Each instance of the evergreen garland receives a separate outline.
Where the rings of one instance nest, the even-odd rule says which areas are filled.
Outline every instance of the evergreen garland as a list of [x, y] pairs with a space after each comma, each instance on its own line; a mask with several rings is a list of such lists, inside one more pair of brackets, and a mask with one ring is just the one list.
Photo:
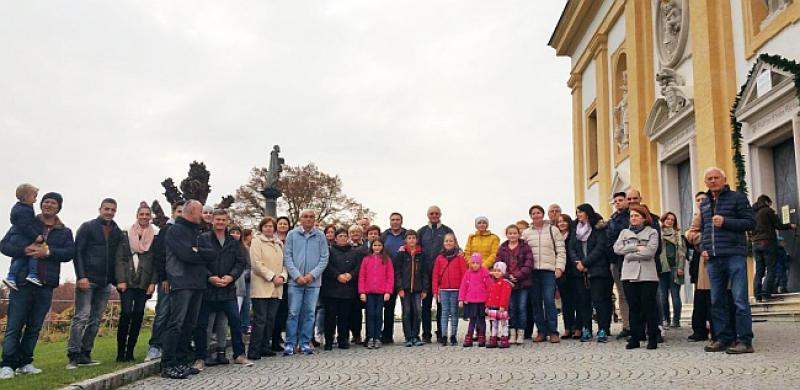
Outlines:
[[[733, 160], [736, 171], [736, 190], [748, 194], [747, 184], [745, 178], [745, 159], [742, 153], [742, 143], [741, 124], [736, 117], [736, 112], [741, 101], [747, 82], [740, 88], [730, 112], [731, 119], [732, 135]], [[794, 75], [794, 84], [796, 96], [800, 102], [800, 64], [777, 55], [772, 55], [764, 53], [758, 56], [758, 59], [769, 65]], [[746, 80], [750, 81], [758, 63], [758, 60], [749, 71]]]

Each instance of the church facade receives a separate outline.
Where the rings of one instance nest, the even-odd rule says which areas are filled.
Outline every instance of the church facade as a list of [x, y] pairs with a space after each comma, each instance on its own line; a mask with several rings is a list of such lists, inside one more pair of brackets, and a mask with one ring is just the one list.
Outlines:
[[[732, 186], [746, 187], [752, 200], [762, 193], [770, 196], [781, 219], [798, 224], [798, 186], [800, 158], [800, 69], [795, 61], [800, 61], [800, 0], [604, 0], [580, 1], [568, 0], [549, 42], [559, 56], [570, 56], [572, 65], [567, 84], [572, 93], [572, 121], [575, 201], [593, 203], [607, 217], [611, 212], [611, 194], [634, 187], [642, 192], [643, 202], [656, 212], [674, 211], [683, 229], [692, 215], [693, 194], [704, 189], [703, 170], [714, 165], [724, 169]], [[800, 254], [795, 243], [796, 232], [783, 232], [787, 249], [794, 255], [789, 290], [800, 291]]]

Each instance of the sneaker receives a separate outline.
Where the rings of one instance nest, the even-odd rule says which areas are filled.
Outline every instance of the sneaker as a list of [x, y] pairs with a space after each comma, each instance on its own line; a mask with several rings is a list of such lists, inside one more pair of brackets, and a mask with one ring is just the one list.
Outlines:
[[687, 337], [689, 342], [695, 342], [704, 341], [708, 339], [708, 336], [706, 335], [698, 334], [694, 333]]
[[407, 339], [405, 343], [405, 347], [412, 347], [414, 344], [413, 340], [409, 339]]
[[67, 366], [66, 364], [66, 369], [69, 370], [77, 369], [79, 367], [77, 357], [70, 357]]
[[14, 289], [12, 290], [18, 291], [18, 288], [14, 280], [4, 279], [1, 281], [10, 289]]
[[626, 347], [625, 348], [629, 350], [631, 349], [635, 349], [640, 348], [640, 342], [638, 341], [629, 341], [626, 345]]
[[18, 369], [17, 368], [17, 373], [20, 374], [39, 374], [43, 371], [42, 370], [33, 366], [33, 365], [29, 363], [22, 367]]
[[727, 349], [726, 352], [728, 354], [737, 354], [754, 353], [754, 350], [751, 344], [747, 344], [739, 342], [733, 346]]
[[591, 332], [592, 331], [587, 328], [584, 328], [580, 339], [581, 342], [587, 342], [591, 341], [593, 337]]
[[204, 360], [198, 359], [198, 361], [200, 361], [204, 363], [204, 367], [209, 367], [216, 366], [218, 363], [217, 359], [215, 357], [209, 356], [210, 357], [206, 357]]
[[727, 350], [729, 346], [728, 344], [724, 344], [719, 341], [713, 341], [713, 342], [705, 346], [704, 349], [705, 352], [723, 352]]
[[26, 277], [26, 281], [27, 281], [37, 286], [43, 286], [43, 282], [40, 281], [37, 277], [29, 276], [30, 277]]
[[366, 348], [369, 349], [373, 349], [374, 347], [374, 339], [369, 339], [367, 342]]
[[305, 345], [301, 347], [301, 352], [305, 355], [311, 355], [314, 353], [314, 349], [309, 345]]
[[77, 360], [77, 364], [80, 366], [93, 366], [101, 364], [99, 363], [101, 362], [91, 359], [90, 353], [83, 353], [78, 356]]
[[230, 363], [229, 359], [226, 357], [226, 353], [224, 352], [218, 352], [216, 358], [217, 364], [226, 365]]
[[294, 354], [294, 347], [289, 345], [283, 351], [283, 355], [284, 357], [293, 356]]
[[202, 371], [197, 368], [184, 363], [184, 365], [178, 366], [177, 368], [184, 373], [187, 377], [190, 375], [197, 375]]
[[597, 336], [597, 342], [602, 343], [607, 343], [608, 341], [608, 336], [605, 330], [599, 330]]
[[673, 322], [671, 325], [672, 328], [681, 328], [680, 322]]
[[616, 337], [616, 339], [620, 340], [621, 339], [626, 339], [631, 336], [631, 334], [630, 329], [623, 329]]
[[189, 375], [177, 367], [168, 367], [162, 370], [161, 375], [163, 378], [174, 379], [186, 379]]
[[246, 367], [250, 367], [254, 365], [254, 363], [249, 360], [243, 355], [238, 355], [234, 360], [234, 364], [244, 365]]
[[[203, 359], [196, 359], [191, 367], [199, 371], [203, 371], [205, 368], [207, 364], [206, 363]], [[208, 359], [209, 358], [205, 359], [208, 360]]]
[[419, 347], [425, 345], [425, 344], [426, 343], [419, 339], [415, 339], [413, 343], [413, 345]]
[[428, 337], [424, 337], [422, 341], [426, 344], [430, 344], [432, 343], [432, 339], [429, 335]]
[[378, 339], [374, 339], [374, 346], [373, 344], [374, 349], [378, 349], [381, 348], [382, 344], [382, 342]]
[[144, 360], [145, 362], [153, 360], [158, 359], [161, 357], [161, 349], [156, 347], [150, 347], [146, 356]]
[[11, 367], [5, 366], [1, 368], [0, 369], [0, 380], [10, 379], [14, 378], [15, 374], [13, 369]]

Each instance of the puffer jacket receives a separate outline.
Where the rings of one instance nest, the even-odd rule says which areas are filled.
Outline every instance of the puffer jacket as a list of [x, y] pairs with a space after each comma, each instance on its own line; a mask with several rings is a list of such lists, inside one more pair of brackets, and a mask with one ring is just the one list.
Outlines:
[[522, 239], [529, 245], [533, 253], [534, 259], [534, 270], [540, 270], [555, 271], [556, 269], [565, 270], [566, 260], [566, 254], [565, 241], [559, 230], [555, 227], [547, 223], [545, 223], [542, 229], [538, 230], [532, 227], [525, 230], [522, 235]]
[[500, 238], [488, 230], [484, 232], [477, 231], [469, 235], [466, 244], [464, 257], [467, 259], [471, 258], [472, 253], [476, 252], [481, 254], [483, 261], [483, 267], [487, 269], [492, 269], [500, 242]]
[[[645, 226], [638, 234], [630, 229], [626, 229], [621, 232], [618, 239], [615, 243], [613, 248], [615, 253], [624, 256], [623, 265], [621, 272], [621, 280], [635, 282], [658, 282], [659, 280], [655, 259], [657, 250], [659, 245], [659, 236], [657, 231], [653, 228], [649, 226]], [[627, 252], [623, 249], [630, 245], [636, 248], [636, 252]]]
[[[733, 191], [726, 185], [715, 200], [710, 190], [707, 194], [707, 198], [700, 204], [700, 212], [702, 231], [701, 248], [712, 257], [746, 256], [747, 243], [745, 233], [755, 227], [755, 222], [753, 212], [746, 196], [739, 192]], [[713, 225], [712, 219], [714, 215], [721, 215], [724, 219], [723, 225], [718, 228]]]
[[[83, 223], [77, 231], [75, 241], [76, 251], [73, 263], [75, 270], [76, 279], [88, 278], [90, 282], [98, 286], [104, 286], [114, 282], [115, 263], [115, 256], [122, 237], [121, 231], [114, 221], [106, 221], [99, 217]], [[104, 227], [110, 230], [107, 239], [104, 232]]]
[[385, 259], [377, 255], [368, 255], [362, 260], [358, 276], [358, 284], [359, 294], [392, 294], [394, 290], [394, 270], [390, 255]]
[[431, 290], [431, 283], [432, 279], [430, 276], [431, 270], [428, 266], [428, 261], [426, 261], [424, 253], [418, 245], [413, 252], [408, 249], [408, 246], [404, 246], [404, 250], [398, 253], [398, 262], [399, 267], [395, 270], [395, 286], [397, 291], [402, 290], [406, 293], [419, 293], [424, 291], [429, 293]]
[[275, 277], [283, 277], [285, 283], [288, 281], [288, 273], [283, 263], [283, 244], [280, 239], [275, 237], [269, 238], [259, 234], [253, 240], [250, 247], [251, 275], [250, 290], [251, 294], [251, 298], [273, 298], [282, 299], [283, 293], [283, 288], [276, 288], [274, 284]]
[[[330, 254], [328, 264], [322, 275], [322, 283], [320, 293], [322, 297], [345, 299], [356, 299], [358, 296], [358, 274], [361, 262], [366, 253], [363, 246], [354, 247], [348, 244], [342, 246], [332, 245], [330, 249]], [[337, 280], [338, 276], [343, 274], [349, 274], [353, 276], [347, 283], [342, 283]]]
[[203, 299], [207, 301], [217, 301], [237, 300], [236, 291], [235, 280], [239, 278], [244, 271], [246, 262], [243, 251], [242, 245], [225, 231], [225, 237], [224, 244], [221, 246], [214, 231], [208, 231], [200, 235], [199, 242], [199, 247], [203, 249], [207, 260], [206, 267], [207, 267], [208, 277], [215, 276], [222, 277], [230, 275], [234, 280], [224, 287], [217, 287], [208, 283]]
[[150, 284], [156, 284], [158, 281], [158, 276], [154, 267], [154, 250], [153, 246], [146, 252], [137, 255], [138, 259], [138, 267], [134, 266], [133, 254], [131, 252], [127, 231], [123, 231], [122, 239], [116, 253], [115, 277], [117, 284], [122, 283], [126, 283], [128, 288], [142, 289], [146, 290]]
[[441, 289], [448, 290], [457, 290], [459, 287], [464, 274], [467, 270], [466, 261], [463, 255], [457, 254], [449, 259], [444, 253], [438, 256], [434, 264], [432, 280], [432, 290], [434, 295], [438, 295]]
[[496, 258], [496, 262], [498, 261], [506, 263], [507, 267], [506, 277], [512, 276], [517, 280], [512, 289], [526, 289], [533, 286], [533, 281], [532, 276], [534, 264], [534, 258], [530, 246], [520, 239], [518, 244], [514, 251], [510, 250], [509, 241], [503, 242], [498, 249]]
[[[56, 222], [47, 232], [47, 226], [43, 231], [43, 236], [50, 252], [49, 256], [38, 260], [37, 270], [43, 285], [50, 288], [58, 287], [60, 280], [60, 269], [61, 263], [68, 262], [73, 259], [75, 252], [75, 246], [72, 231], [68, 228], [56, 216]], [[31, 257], [25, 254], [25, 249], [29, 244], [23, 239], [15, 237], [22, 234], [13, 225], [0, 242], [0, 253], [15, 259], [27, 259]], [[21, 286], [30, 283], [25, 279], [28, 275], [28, 267], [21, 267], [16, 275], [17, 284]], [[41, 221], [41, 216], [36, 217]]]
[[476, 271], [468, 270], [463, 277], [459, 290], [458, 301], [466, 303], [485, 303], [492, 283], [492, 278], [488, 270], [482, 267], [481, 267]]
[[509, 309], [509, 305], [512, 288], [512, 283], [504, 278], [500, 278], [492, 281], [488, 294], [488, 296], [485, 304], [487, 309], [490, 308], [495, 308], [507, 310]]
[[569, 242], [569, 247], [570, 257], [573, 262], [582, 261], [583, 266], [589, 269], [589, 278], [611, 278], [608, 256], [606, 230], [607, 232], [607, 223], [601, 219], [594, 226], [586, 242], [586, 251], [583, 250], [583, 244], [576, 236], [573, 229], [571, 234], [572, 238]]

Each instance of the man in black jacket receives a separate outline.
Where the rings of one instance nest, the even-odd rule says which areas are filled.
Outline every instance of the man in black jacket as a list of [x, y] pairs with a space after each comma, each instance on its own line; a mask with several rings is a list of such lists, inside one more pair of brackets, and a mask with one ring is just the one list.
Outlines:
[[[253, 365], [246, 358], [236, 294], [235, 282], [242, 274], [246, 266], [241, 244], [227, 232], [228, 218], [226, 211], [222, 210], [214, 210], [212, 220], [212, 230], [201, 234], [199, 240], [199, 245], [203, 255], [206, 259], [207, 287], [204, 293], [197, 324], [194, 330], [195, 356], [194, 368], [201, 370], [205, 367], [204, 361], [208, 358], [207, 331], [210, 312], [224, 313], [228, 320], [232, 341], [234, 362], [238, 364]], [[217, 343], [225, 343], [225, 340], [217, 340]]]
[[172, 212], [170, 220], [167, 223], [159, 232], [154, 243], [154, 265], [157, 276], [158, 283], [157, 292], [157, 301], [151, 336], [149, 343], [150, 348], [145, 359], [146, 362], [161, 357], [163, 342], [161, 336], [165, 328], [169, 311], [169, 285], [166, 274], [166, 253], [165, 238], [170, 228], [175, 224], [175, 220], [182, 215], [184, 205], [184, 201], [176, 201], [172, 206]]
[[67, 353], [69, 361], [66, 368], [75, 369], [84, 365], [96, 365], [100, 363], [92, 360], [90, 356], [99, 327], [100, 320], [106, 308], [110, 292], [109, 285], [113, 282], [115, 256], [121, 237], [121, 231], [113, 220], [117, 207], [116, 200], [107, 197], [101, 203], [98, 217], [81, 225], [76, 234], [74, 266], [77, 282], [75, 293], [75, 312], [71, 322]]
[[[441, 251], [443, 244], [444, 236], [449, 233], [453, 233], [452, 229], [441, 223], [441, 217], [442, 213], [440, 208], [434, 205], [429, 207], [427, 211], [428, 220], [428, 224], [420, 228], [417, 232], [419, 236], [419, 242], [426, 260], [426, 264], [428, 279], [427, 284], [430, 288], [432, 284], [432, 277], [433, 263]], [[432, 331], [432, 302], [433, 296], [432, 292], [428, 289], [422, 302], [422, 318], [423, 340], [426, 343], [431, 343]], [[441, 304], [437, 302], [437, 342], [441, 343], [442, 339], [440, 326]]]
[[611, 272], [614, 283], [616, 287], [616, 296], [619, 307], [619, 314], [623, 323], [623, 328], [616, 338], [623, 339], [630, 336], [630, 329], [628, 305], [624, 293], [620, 277], [622, 264], [622, 256], [616, 254], [613, 250], [613, 246], [622, 231], [630, 225], [628, 204], [625, 192], [618, 192], [613, 194], [614, 206], [616, 211], [610, 216], [607, 230], [606, 230], [608, 254]]
[[165, 238], [166, 252], [166, 272], [170, 295], [167, 324], [163, 336], [162, 377], [174, 379], [184, 379], [199, 372], [190, 367], [191, 357], [190, 338], [197, 319], [208, 277], [207, 261], [205, 256], [201, 255], [202, 249], [198, 247], [199, 225], [202, 220], [202, 205], [197, 200], [190, 200], [185, 204], [182, 217], [178, 217], [175, 223], [169, 230]]

